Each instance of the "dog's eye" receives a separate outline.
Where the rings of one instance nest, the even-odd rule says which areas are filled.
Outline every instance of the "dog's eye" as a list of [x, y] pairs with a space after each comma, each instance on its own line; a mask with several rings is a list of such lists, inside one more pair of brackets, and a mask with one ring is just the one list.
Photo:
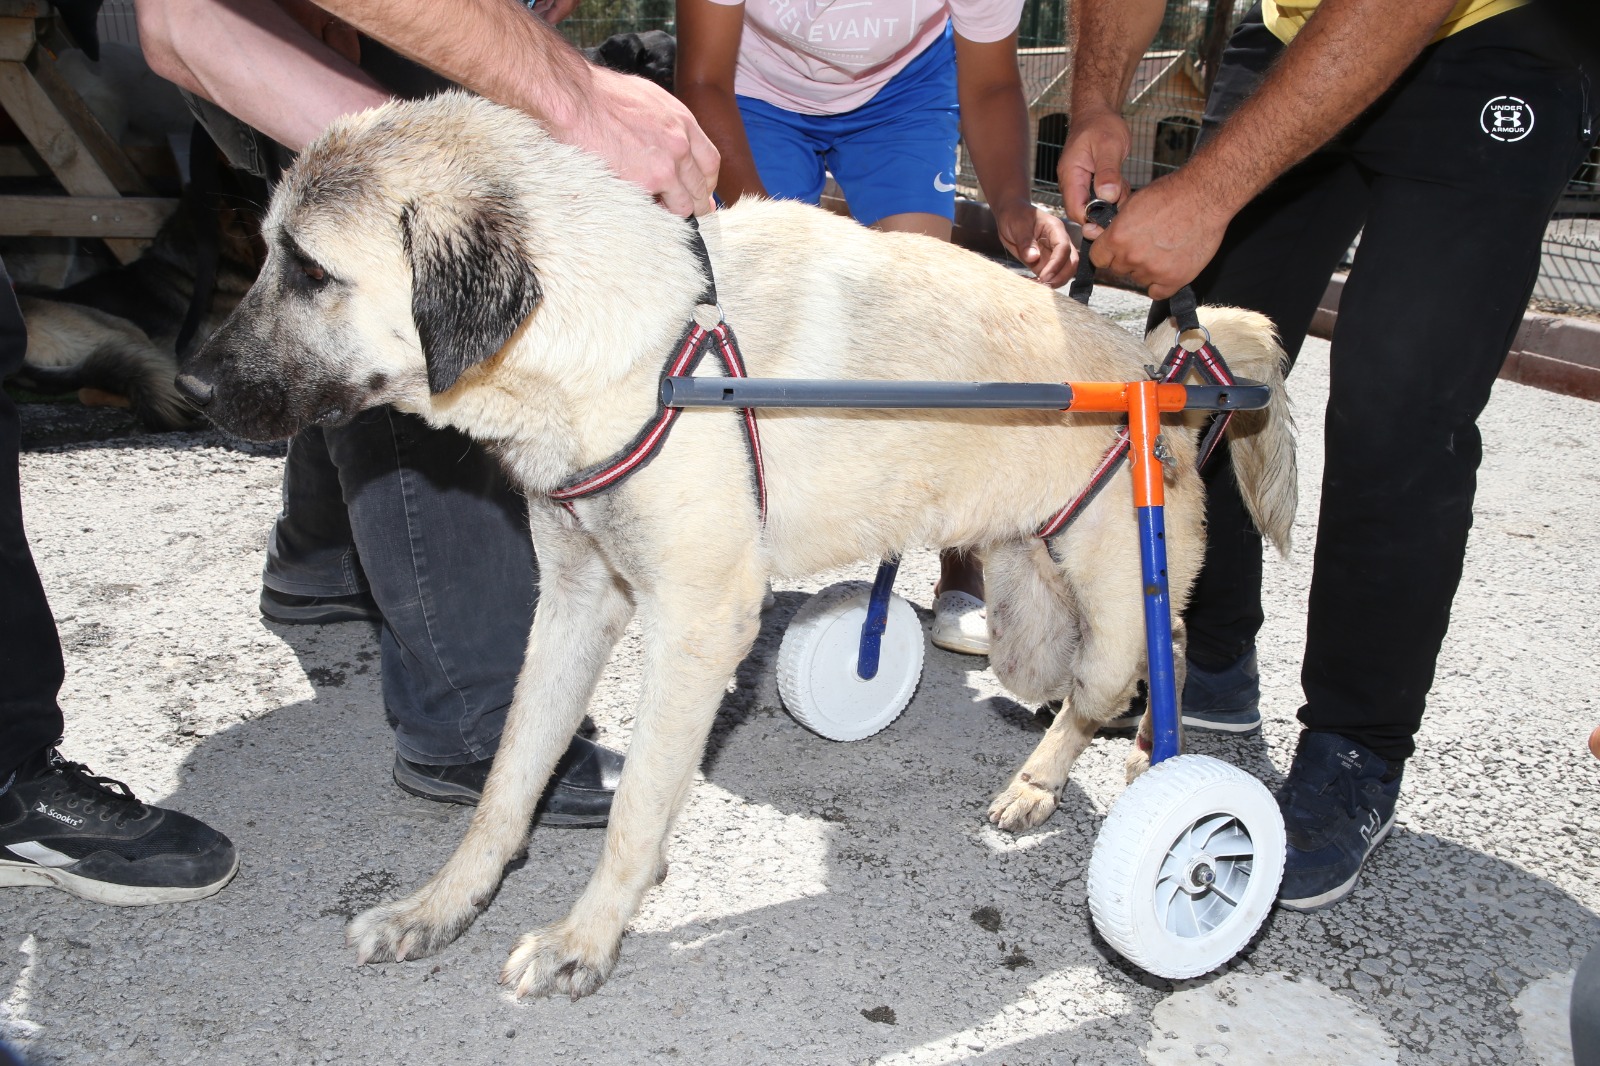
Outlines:
[[290, 259], [286, 281], [290, 287], [304, 291], [319, 291], [331, 282], [325, 269], [317, 261], [296, 252]]

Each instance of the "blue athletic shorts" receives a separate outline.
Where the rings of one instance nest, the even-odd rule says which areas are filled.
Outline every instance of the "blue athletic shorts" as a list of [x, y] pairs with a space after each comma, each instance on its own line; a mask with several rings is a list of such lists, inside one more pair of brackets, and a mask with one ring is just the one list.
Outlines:
[[825, 183], [825, 171], [831, 172], [842, 189], [854, 219], [868, 226], [887, 216], [913, 211], [954, 219], [955, 155], [960, 132], [953, 31], [947, 24], [946, 33], [885, 85], [869, 102], [853, 110], [835, 115], [809, 115], [792, 112], [750, 97], [736, 97], [757, 170], [770, 197], [818, 203]]

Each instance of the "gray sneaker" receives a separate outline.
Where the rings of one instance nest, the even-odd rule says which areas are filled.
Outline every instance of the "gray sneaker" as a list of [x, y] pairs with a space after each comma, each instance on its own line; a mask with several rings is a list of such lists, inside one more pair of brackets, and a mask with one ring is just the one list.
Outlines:
[[[1253, 647], [1232, 665], [1220, 671], [1208, 671], [1188, 662], [1181, 702], [1183, 727], [1194, 731], [1246, 735], [1258, 732], [1261, 724], [1259, 708], [1259, 678], [1256, 651]], [[1097, 736], [1127, 736], [1135, 732], [1147, 706], [1146, 685], [1141, 681], [1137, 692], [1124, 712], [1099, 727]]]
[[1256, 648], [1252, 648], [1230, 666], [1215, 672], [1203, 669], [1191, 661], [1187, 665], [1186, 679], [1182, 696], [1182, 718], [1184, 727], [1200, 731], [1246, 735], [1258, 732], [1261, 725], [1259, 675]]

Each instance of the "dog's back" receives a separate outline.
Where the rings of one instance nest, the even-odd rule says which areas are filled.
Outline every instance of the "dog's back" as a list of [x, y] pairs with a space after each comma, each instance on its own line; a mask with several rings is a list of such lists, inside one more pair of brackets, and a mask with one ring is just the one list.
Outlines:
[[[724, 311], [740, 339], [752, 377], [977, 381], [1129, 381], [1144, 378], [1150, 354], [1128, 331], [1069, 299], [980, 256], [928, 237], [872, 232], [848, 220], [798, 204], [753, 200], [736, 205], [707, 230]], [[1029, 535], [1078, 491], [1112, 439], [1118, 416], [1038, 411], [953, 410], [904, 412], [774, 409], [759, 415], [767, 456], [773, 565], [781, 575], [798, 575], [919, 545], [963, 545], [979, 549]], [[1192, 468], [1192, 441], [1173, 441], [1178, 466]], [[820, 492], [830, 500], [826, 510], [813, 506]], [[920, 501], [914, 508], [884, 501]]]

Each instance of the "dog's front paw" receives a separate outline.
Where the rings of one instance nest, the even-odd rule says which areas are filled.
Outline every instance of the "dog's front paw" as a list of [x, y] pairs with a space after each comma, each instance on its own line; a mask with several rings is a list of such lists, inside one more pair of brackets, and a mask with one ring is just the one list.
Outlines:
[[603, 943], [582, 935], [563, 921], [522, 937], [508, 958], [500, 978], [502, 984], [512, 986], [518, 1000], [529, 995], [542, 996], [560, 992], [575, 1000], [596, 991], [605, 981], [614, 967], [620, 950], [620, 940], [612, 938]]
[[427, 895], [419, 893], [404, 899], [380, 905], [355, 917], [346, 928], [346, 943], [357, 948], [358, 963], [393, 961], [398, 962], [433, 955], [457, 939], [473, 921], [479, 910], [474, 907], [448, 909], [441, 907]]
[[1043, 787], [1020, 774], [992, 801], [989, 810], [989, 820], [998, 827], [1013, 832], [1018, 832], [1035, 827], [1045, 821], [1055, 810], [1058, 800], [1054, 791]]

